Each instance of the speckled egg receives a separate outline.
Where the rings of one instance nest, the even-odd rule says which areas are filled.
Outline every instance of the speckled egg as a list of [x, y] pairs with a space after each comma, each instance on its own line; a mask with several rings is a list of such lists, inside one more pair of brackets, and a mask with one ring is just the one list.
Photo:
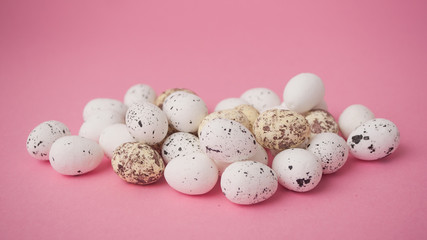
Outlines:
[[196, 95], [197, 95], [196, 93], [191, 90], [183, 88], [170, 88], [172, 89], [168, 89], [163, 92], [157, 97], [155, 101], [155, 105], [156, 105], [161, 109], [163, 109], [163, 104], [165, 99], [171, 94], [178, 91], [182, 91]]
[[269, 108], [275, 106], [280, 105], [281, 101], [277, 94], [273, 91], [269, 89], [265, 88], [253, 88], [248, 90], [241, 95], [241, 98], [248, 102], [249, 104], [253, 106], [260, 112], [267, 108]]
[[85, 106], [83, 112], [83, 121], [87, 121], [92, 115], [97, 114], [100, 112], [109, 111], [115, 112], [120, 115], [124, 117], [126, 113], [127, 109], [127, 106], [123, 103], [119, 101], [114, 99], [104, 98], [97, 98], [88, 102]]
[[240, 110], [232, 109], [226, 109], [228, 110], [217, 111], [219, 112], [214, 112], [206, 116], [202, 121], [199, 126], [198, 131], [198, 135], [205, 124], [214, 119], [225, 119], [232, 120], [238, 122], [250, 130], [252, 129], [252, 125], [246, 115], [239, 111]]
[[258, 109], [257, 111], [253, 106], [247, 104], [243, 104], [233, 108], [243, 113], [248, 119], [252, 126], [259, 115]]
[[322, 165], [320, 159], [308, 150], [296, 148], [291, 148], [293, 149], [288, 149], [281, 152], [274, 157], [272, 164], [272, 169], [278, 174], [279, 182], [281, 185], [290, 190], [298, 192], [305, 192], [309, 191], [313, 189], [317, 186], [320, 181], [322, 177]]
[[317, 134], [326, 132], [337, 133], [338, 133], [339, 129], [338, 124], [335, 120], [333, 116], [328, 112], [320, 109], [315, 109], [317, 110], [311, 110], [304, 114], [306, 119], [308, 122], [310, 126], [311, 133], [311, 137], [313, 137]]
[[136, 140], [129, 132], [126, 125], [121, 123], [117, 123], [109, 126], [104, 129], [101, 133], [99, 139], [99, 143], [102, 148], [107, 156], [107, 157], [111, 159], [113, 155], [113, 151], [119, 146], [124, 143], [129, 142], [136, 142]]
[[34, 158], [40, 160], [49, 160], [49, 152], [53, 143], [61, 137], [65, 136], [70, 135], [70, 131], [67, 126], [63, 123], [55, 120], [50, 120], [52, 121], [47, 121], [40, 124], [35, 127], [30, 133], [27, 139], [26, 146], [28, 153]]
[[131, 106], [128, 110], [126, 114], [126, 124], [131, 135], [138, 141], [149, 144], [155, 144], [161, 142], [165, 137], [168, 131], [168, 121], [165, 113], [155, 105], [148, 102], [138, 103]]
[[199, 138], [202, 150], [212, 159], [216, 161], [227, 162], [233, 162], [247, 159], [255, 155], [257, 143], [252, 133], [245, 127], [241, 124], [235, 121], [224, 119], [213, 119], [206, 124], [200, 132]]
[[374, 119], [375, 117], [371, 110], [366, 107], [366, 106], [359, 104], [349, 105], [340, 115], [338, 121], [339, 127], [344, 137], [347, 139], [351, 132], [368, 120]]
[[125, 121], [124, 116], [116, 112], [110, 111], [104, 111], [102, 112], [98, 112], [91, 115], [81, 126], [79, 130], [79, 136], [81, 136], [95, 141], [98, 142], [100, 136], [102, 131], [107, 127], [114, 124], [119, 123], [124, 123]]
[[310, 134], [310, 128], [306, 119], [301, 115], [295, 112], [284, 110], [274, 109], [276, 110], [268, 110], [261, 113], [255, 122], [253, 129], [257, 140], [263, 147], [276, 150], [282, 150], [295, 147], [301, 144], [309, 138]]
[[368, 121], [359, 126], [348, 136], [347, 143], [350, 148], [350, 153], [355, 157], [362, 160], [377, 160], [385, 157], [389, 155], [395, 151], [399, 145], [400, 141], [400, 134], [398, 129], [396, 125], [392, 122], [386, 119], [381, 118], [377, 118]]
[[334, 133], [320, 133], [311, 139], [307, 149], [309, 151], [318, 157], [321, 161], [323, 172], [323, 174], [330, 174], [335, 172], [342, 168], [346, 162], [349, 154], [349, 149], [347, 145], [345, 140], [340, 136]]
[[255, 204], [266, 200], [273, 196], [277, 189], [278, 185], [278, 181], [276, 173], [271, 168], [264, 164], [253, 161], [243, 161], [239, 162], [236, 162], [227, 167], [223, 173], [220, 182], [222, 191], [226, 198], [232, 202], [238, 204], [246, 205]]
[[303, 113], [308, 111], [312, 109], [321, 102], [324, 96], [325, 92], [324, 85], [320, 77], [314, 74], [310, 73], [301, 73], [291, 78], [285, 87], [283, 95], [284, 102], [287, 107], [291, 110], [299, 113]]
[[65, 136], [58, 139], [52, 144], [49, 155], [49, 159], [50, 163], [54, 170], [64, 175], [80, 175], [91, 171], [98, 167], [104, 157], [104, 153], [102, 149], [99, 144], [92, 140], [79, 136], [71, 135], [73, 136]]
[[166, 114], [169, 121], [173, 126], [176, 130], [183, 132], [197, 132], [199, 125], [203, 119], [208, 113], [208, 110], [206, 105], [202, 99], [196, 95], [181, 91], [177, 91], [169, 95], [165, 100], [163, 104], [163, 110]]
[[129, 107], [133, 104], [135, 103], [139, 103], [146, 102], [154, 103], [154, 102], [156, 98], [156, 93], [153, 88], [148, 85], [144, 84], [137, 84], [135, 85], [134, 85], [128, 89], [124, 96], [124, 104]]
[[182, 193], [192, 195], [198, 195], [207, 193], [215, 186], [218, 179], [218, 170], [214, 162], [203, 153], [194, 153], [192, 154], [178, 157], [169, 162], [165, 169], [164, 176], [169, 186]]
[[230, 109], [232, 109], [240, 105], [245, 105], [249, 104], [248, 102], [243, 99], [239, 98], [227, 98], [222, 100], [216, 105], [214, 110], [215, 112]]
[[181, 132], [176, 132], [167, 137], [162, 146], [161, 150], [161, 154], [166, 164], [172, 160], [178, 157], [182, 156], [186, 156], [195, 153], [202, 153], [199, 140], [195, 135], [189, 133]]
[[157, 151], [156, 151], [148, 145], [140, 142], [135, 142], [131, 143], [125, 143], [121, 145], [113, 152], [113, 156], [111, 162], [113, 169], [118, 175], [120, 178], [129, 183], [144, 185], [153, 183], [159, 180], [163, 175], [165, 166], [163, 160]]

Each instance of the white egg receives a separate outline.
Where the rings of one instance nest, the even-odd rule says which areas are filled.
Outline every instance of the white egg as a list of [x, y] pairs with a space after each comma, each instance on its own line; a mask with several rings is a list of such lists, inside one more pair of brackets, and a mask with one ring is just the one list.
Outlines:
[[199, 138], [202, 150], [212, 159], [216, 161], [229, 162], [241, 161], [250, 158], [256, 154], [257, 147], [257, 143], [253, 134], [245, 127], [241, 124], [235, 121], [224, 119], [214, 119], [205, 124], [205, 125], [200, 132]]
[[166, 115], [162, 110], [152, 103], [146, 102], [141, 103], [133, 104], [128, 110], [126, 114], [126, 124], [130, 133], [136, 140], [150, 145], [158, 143], [162, 141], [165, 137], [168, 131], [168, 123]]
[[328, 106], [325, 100], [323, 98], [320, 103], [319, 103], [310, 110], [318, 109], [326, 111], [328, 111]]
[[347, 139], [351, 132], [368, 120], [374, 119], [375, 117], [371, 110], [366, 107], [366, 106], [359, 104], [349, 105], [340, 115], [338, 121], [339, 127], [344, 137]]
[[395, 151], [399, 145], [400, 141], [400, 134], [398, 129], [396, 125], [392, 122], [386, 119], [377, 118], [375, 119], [369, 120], [364, 123], [360, 126], [355, 129], [349, 136], [347, 140], [347, 143], [350, 148], [350, 153], [355, 157], [362, 160], [377, 160], [385, 157], [389, 155]]
[[286, 105], [281, 104], [281, 105], [274, 106], [263, 109], [260, 113], [260, 114], [266, 111], [271, 110], [276, 110], [274, 109], [283, 110], [289, 110], [288, 107], [284, 106]]
[[264, 164], [253, 161], [243, 161], [239, 162], [236, 162], [227, 167], [221, 177], [221, 188], [223, 193], [227, 199], [234, 203], [246, 205], [259, 203], [268, 199], [276, 192], [278, 185], [278, 181], [276, 173], [271, 168]]
[[135, 103], [139, 103], [146, 102], [154, 103], [155, 100], [157, 96], [156, 93], [153, 88], [148, 85], [144, 84], [136, 84], [128, 89], [124, 96], [124, 104], [129, 107]]
[[52, 145], [58, 138], [65, 136], [70, 135], [70, 131], [66, 125], [61, 122], [52, 120], [51, 121], [47, 121], [40, 124], [35, 127], [30, 133], [27, 139], [26, 146], [28, 153], [34, 158], [40, 160], [49, 160], [49, 152]]
[[100, 136], [102, 131], [107, 127], [113, 124], [120, 123], [124, 123], [125, 121], [124, 117], [123, 115], [113, 111], [109, 111], [105, 110], [107, 111], [98, 112], [91, 115], [81, 126], [79, 130], [79, 136], [81, 136], [95, 141], [98, 142]]
[[218, 169], [212, 160], [202, 153], [195, 153], [188, 155], [178, 157], [169, 162], [164, 171], [164, 176], [169, 186], [182, 193], [192, 195], [198, 195], [207, 193], [215, 186], [218, 179]]
[[349, 154], [349, 149], [346, 142], [343, 138], [336, 134], [327, 132], [328, 133], [321, 133], [316, 135], [311, 139], [307, 150], [317, 156], [321, 161], [322, 166], [323, 170], [323, 174], [330, 174], [335, 172], [342, 168], [346, 162]]
[[163, 105], [163, 110], [166, 114], [169, 121], [173, 126], [176, 130], [183, 132], [196, 132], [200, 123], [203, 119], [208, 113], [207, 107], [203, 100], [198, 96], [193, 94], [182, 91], [178, 91], [171, 94], [164, 100]]
[[66, 175], [80, 175], [91, 171], [97, 167], [101, 162], [105, 154], [99, 144], [92, 140], [79, 136], [64, 136], [55, 141], [52, 145], [49, 155], [49, 160], [51, 165], [55, 170], [61, 174]]
[[178, 157], [189, 155], [195, 153], [202, 153], [199, 140], [195, 135], [189, 133], [181, 132], [176, 132], [167, 137], [163, 143], [161, 151], [162, 157], [166, 164], [172, 160]]
[[214, 112], [222, 111], [223, 110], [232, 109], [240, 105], [245, 105], [249, 104], [248, 102], [243, 99], [239, 98], [227, 98], [222, 100], [215, 106]]
[[287, 107], [291, 110], [299, 113], [303, 113], [313, 109], [316, 105], [320, 104], [324, 96], [325, 92], [324, 85], [321, 79], [317, 75], [310, 73], [301, 73], [291, 78], [285, 87], [283, 95], [284, 102]]
[[117, 112], [120, 115], [124, 117], [126, 113], [127, 109], [127, 106], [118, 100], [105, 98], [97, 98], [88, 102], [85, 106], [83, 112], [83, 120], [85, 121], [91, 117], [91, 116], [100, 112], [109, 111]]
[[111, 159], [113, 155], [113, 153], [116, 148], [124, 143], [129, 142], [136, 142], [136, 139], [130, 134], [126, 125], [121, 123], [117, 123], [109, 126], [104, 129], [101, 133], [99, 139], [99, 143], [102, 148], [107, 156], [107, 157]]
[[283, 151], [277, 154], [274, 158], [272, 164], [272, 169], [278, 174], [279, 182], [281, 185], [290, 190], [298, 192], [304, 192], [309, 191], [313, 189], [317, 186], [320, 181], [322, 177], [322, 165], [320, 159], [308, 150], [296, 148], [292, 148]]
[[264, 109], [280, 105], [281, 101], [278, 95], [273, 91], [269, 89], [265, 88], [253, 88], [248, 90], [241, 95], [241, 98], [248, 102], [249, 104], [253, 106], [261, 113]]

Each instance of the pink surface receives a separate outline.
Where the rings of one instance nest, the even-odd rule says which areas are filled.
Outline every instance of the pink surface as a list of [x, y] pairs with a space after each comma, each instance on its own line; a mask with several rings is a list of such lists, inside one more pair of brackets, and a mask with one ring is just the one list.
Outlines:
[[[1, 114], [0, 239], [166, 239], [427, 239], [427, 164], [425, 150], [426, 123], [425, 99], [427, 68], [426, 1], [295, 1], [216, 1], [211, 3], [172, 1], [14, 1], [0, 1], [0, 80]], [[221, 193], [219, 183], [209, 194], [194, 197], [181, 194], [168, 187], [164, 179], [154, 185], [142, 186], [127, 184], [116, 176], [106, 158], [95, 172], [77, 177], [66, 177], [55, 172], [48, 163], [34, 160], [26, 153], [25, 142], [30, 130], [43, 121], [54, 119], [66, 123], [74, 134], [78, 134], [84, 105], [94, 97], [122, 98], [127, 89], [135, 83], [149, 84], [159, 93], [170, 87], [185, 87], [197, 91], [212, 111], [217, 102], [228, 97], [237, 97], [251, 87], [268, 87], [281, 96], [286, 82], [299, 72], [314, 72], [323, 78], [326, 89], [326, 98], [331, 112], [336, 118], [347, 105], [361, 103], [372, 109], [376, 116], [393, 120], [401, 131], [401, 147], [388, 158], [375, 162], [365, 162], [351, 158], [340, 172], [324, 177], [317, 189], [305, 194], [291, 192], [280, 187], [275, 195], [266, 202], [252, 206], [239, 206], [231, 203]]]

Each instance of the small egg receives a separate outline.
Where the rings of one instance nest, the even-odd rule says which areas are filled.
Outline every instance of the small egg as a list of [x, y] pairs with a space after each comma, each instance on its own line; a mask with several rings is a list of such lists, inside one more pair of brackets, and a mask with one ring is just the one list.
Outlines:
[[216, 161], [227, 162], [233, 162], [247, 159], [255, 155], [256, 151], [256, 140], [252, 133], [245, 127], [241, 124], [235, 121], [224, 119], [213, 119], [206, 124], [200, 132], [199, 138], [202, 150], [208, 155], [208, 157]]
[[236, 162], [227, 167], [223, 173], [220, 182], [222, 191], [226, 198], [232, 202], [238, 204], [246, 205], [255, 204], [266, 200], [273, 196], [277, 189], [278, 185], [278, 181], [276, 173], [271, 168], [264, 164], [253, 161], [239, 161], [241, 162]]
[[206, 116], [202, 121], [199, 126], [198, 131], [198, 135], [205, 124], [214, 119], [219, 119], [217, 118], [232, 120], [238, 122], [250, 130], [252, 129], [252, 125], [246, 115], [239, 111], [235, 109], [226, 109], [228, 110], [223, 110], [216, 112], [214, 112]]
[[163, 160], [157, 151], [156, 151], [148, 145], [140, 142], [129, 142], [121, 145], [113, 152], [113, 156], [111, 162], [113, 169], [120, 178], [129, 183], [144, 185], [150, 184], [158, 181], [163, 175], [165, 166]]
[[400, 135], [399, 131], [397, 127], [394, 123], [389, 120], [381, 118], [377, 118], [375, 119], [369, 120], [364, 123], [351, 132], [347, 140], [347, 143], [350, 148], [350, 153], [355, 157], [362, 160], [377, 160], [385, 157], [389, 155], [395, 151], [399, 145], [400, 141]]
[[246, 100], [239, 98], [227, 98], [222, 100], [215, 106], [214, 112], [230, 109], [232, 109], [240, 105], [249, 104]]
[[208, 113], [208, 110], [206, 105], [202, 99], [196, 95], [181, 91], [179, 91], [171, 94], [166, 98], [163, 104], [163, 111], [165, 112], [168, 119], [175, 129], [182, 132], [197, 132], [199, 125], [203, 119]]
[[255, 122], [253, 129], [257, 140], [263, 147], [276, 150], [282, 150], [295, 147], [306, 141], [310, 135], [310, 128], [308, 123], [304, 116], [292, 111], [274, 109], [276, 110], [268, 110], [261, 113]]
[[168, 137], [166, 139], [163, 143], [161, 150], [161, 154], [166, 164], [172, 160], [178, 157], [186, 156], [195, 153], [202, 153], [198, 137], [194, 136], [193, 134], [182, 132], [177, 132], [172, 134]]
[[214, 162], [203, 153], [194, 153], [192, 154], [178, 157], [169, 162], [165, 169], [164, 176], [169, 186], [182, 193], [190, 195], [198, 195], [207, 193], [215, 186], [218, 179], [218, 170]]
[[136, 142], [136, 140], [129, 132], [126, 125], [122, 123], [119, 123], [108, 126], [101, 132], [99, 139], [99, 143], [102, 148], [109, 159], [111, 159], [113, 155], [113, 152], [116, 148], [124, 143], [129, 142]]
[[281, 152], [274, 157], [272, 164], [272, 168], [278, 175], [279, 183], [286, 188], [293, 191], [300, 192], [305, 192], [309, 191], [313, 189], [317, 186], [320, 181], [322, 177], [322, 165], [320, 159], [308, 150], [296, 148], [291, 148], [293, 149], [288, 149]]
[[291, 110], [299, 113], [303, 113], [308, 111], [312, 109], [321, 102], [324, 96], [325, 92], [324, 85], [320, 77], [314, 74], [310, 73], [302, 73], [295, 76], [289, 80], [285, 87], [283, 95], [284, 102], [287, 107]]
[[374, 119], [375, 117], [371, 110], [366, 107], [366, 106], [359, 104], [349, 105], [340, 115], [338, 121], [339, 127], [345, 139], [346, 138], [347, 139], [351, 132], [368, 120]]
[[[252, 126], [259, 115], [259, 113], [257, 109], [252, 106], [247, 104], [243, 104], [233, 108], [243, 113], [248, 119]], [[252, 130], [251, 128], [250, 130]]]
[[148, 144], [155, 144], [161, 142], [165, 137], [168, 131], [168, 121], [165, 113], [155, 105], [148, 102], [141, 103], [133, 104], [128, 110], [126, 114], [126, 124], [131, 135], [138, 141]]
[[280, 99], [277, 94], [273, 91], [269, 89], [265, 88], [253, 88], [248, 90], [241, 95], [241, 98], [248, 102], [249, 104], [253, 106], [261, 113], [264, 109], [279, 105], [281, 103]]
[[263, 109], [260, 113], [262, 113], [268, 110], [289, 110], [289, 108], [288, 108], [284, 105], [279, 105], [275, 106]]
[[161, 93], [156, 99], [154, 103], [161, 109], [163, 109], [163, 104], [165, 99], [171, 94], [178, 91], [183, 91], [192, 94], [197, 95], [196, 93], [188, 89], [182, 88], [170, 88], [172, 89], [168, 89]]
[[102, 131], [107, 127], [114, 124], [119, 123], [124, 123], [125, 121], [124, 116], [113, 111], [101, 111], [103, 112], [98, 112], [91, 115], [81, 126], [79, 130], [79, 136], [81, 136], [95, 141], [98, 142]]
[[139, 103], [146, 102], [154, 103], [154, 102], [156, 98], [156, 93], [153, 88], [148, 85], [144, 84], [138, 84], [134, 85], [128, 89], [124, 96], [124, 104], [128, 107], [135, 103]]
[[333, 133], [325, 132], [327, 133], [321, 133], [315, 136], [311, 139], [307, 150], [317, 156], [321, 161], [322, 166], [323, 170], [323, 174], [330, 174], [335, 172], [342, 168], [346, 162], [349, 154], [349, 148], [345, 140], [337, 134]]
[[85, 106], [83, 112], [83, 120], [86, 121], [94, 114], [98, 114], [99, 112], [110, 111], [115, 112], [120, 115], [124, 117], [126, 113], [127, 109], [127, 106], [118, 100], [106, 98], [97, 98], [88, 102]]
[[335, 133], [337, 134], [339, 130], [338, 124], [330, 113], [326, 111], [318, 109], [314, 110], [311, 110], [305, 113], [304, 115], [306, 119], [310, 126], [311, 133], [311, 137], [313, 137], [317, 134], [327, 132]]
[[34, 158], [40, 160], [49, 160], [49, 152], [53, 143], [58, 139], [64, 136], [70, 135], [70, 131], [67, 126], [63, 123], [55, 120], [50, 120], [52, 121], [47, 121], [40, 124], [35, 127], [30, 133], [27, 139], [26, 146], [28, 153]]
[[91, 171], [98, 167], [104, 157], [104, 153], [102, 149], [99, 144], [92, 140], [79, 136], [72, 135], [70, 136], [65, 136], [58, 139], [52, 144], [49, 155], [49, 159], [50, 163], [54, 170], [61, 174], [66, 175], [80, 175]]

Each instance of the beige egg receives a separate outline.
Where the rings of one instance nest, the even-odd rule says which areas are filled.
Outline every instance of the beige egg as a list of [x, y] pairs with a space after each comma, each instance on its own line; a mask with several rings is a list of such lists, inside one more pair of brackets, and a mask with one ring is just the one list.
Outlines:
[[[235, 109], [240, 111], [248, 118], [249, 122], [253, 125], [255, 121], [259, 115], [259, 113], [257, 109], [250, 105], [244, 104], [242, 105], [238, 105], [240, 106], [235, 107]], [[252, 131], [252, 128], [251, 129]]]
[[160, 154], [147, 144], [136, 142], [132, 143], [125, 143], [119, 146], [114, 152], [111, 161], [113, 169], [119, 176], [121, 178], [127, 182], [135, 184], [145, 185], [153, 183], [159, 180], [163, 175], [165, 166], [162, 158]]
[[318, 109], [314, 110], [311, 110], [304, 114], [306, 119], [308, 122], [310, 126], [311, 132], [311, 137], [313, 137], [318, 134], [328, 132], [337, 134], [339, 130], [339, 127], [333, 116], [328, 112], [324, 110]]
[[308, 122], [302, 115], [292, 111], [277, 109], [273, 109], [265, 111], [259, 115], [255, 122], [253, 130], [257, 140], [263, 147], [276, 150], [282, 150], [295, 147], [306, 141], [306, 139], [310, 137], [310, 128]]
[[178, 91], [184, 91], [193, 94], [197, 95], [196, 93], [188, 89], [180, 88], [170, 88], [161, 93], [155, 100], [154, 104], [158, 106], [161, 110], [162, 109], [164, 100], [171, 94]]
[[232, 120], [238, 122], [250, 130], [252, 129], [252, 125], [247, 117], [241, 111], [234, 109], [226, 109], [228, 110], [217, 111], [219, 112], [214, 112], [206, 116], [202, 121], [199, 126], [198, 130], [198, 134], [199, 136], [200, 132], [205, 125], [205, 124], [214, 119], [225, 119]]

